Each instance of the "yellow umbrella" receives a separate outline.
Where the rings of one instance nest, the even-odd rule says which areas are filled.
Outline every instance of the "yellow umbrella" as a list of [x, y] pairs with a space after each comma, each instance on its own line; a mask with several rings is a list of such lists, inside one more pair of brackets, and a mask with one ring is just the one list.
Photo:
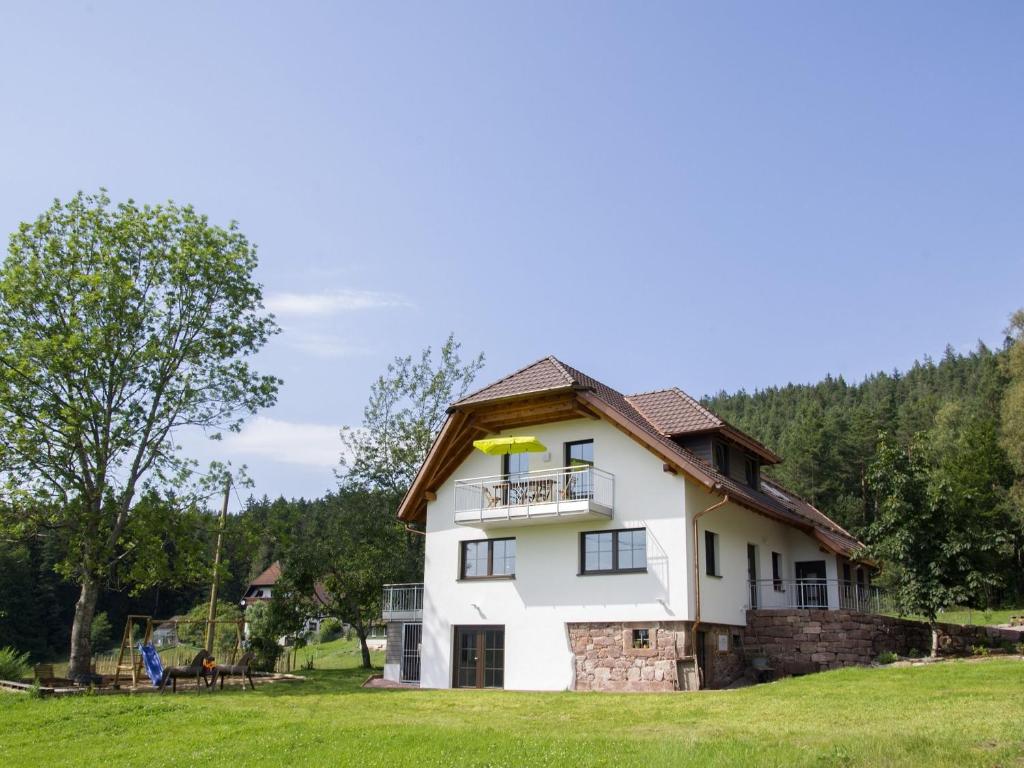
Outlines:
[[487, 455], [499, 455], [529, 452], [543, 452], [548, 449], [534, 437], [530, 436], [513, 436], [478, 440], [473, 441], [473, 446]]

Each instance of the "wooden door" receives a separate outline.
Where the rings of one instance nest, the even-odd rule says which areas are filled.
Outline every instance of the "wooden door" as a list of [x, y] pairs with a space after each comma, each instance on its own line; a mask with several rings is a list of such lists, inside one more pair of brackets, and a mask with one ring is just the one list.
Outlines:
[[454, 668], [453, 687], [504, 688], [504, 626], [479, 626], [467, 627], [456, 627], [454, 645]]

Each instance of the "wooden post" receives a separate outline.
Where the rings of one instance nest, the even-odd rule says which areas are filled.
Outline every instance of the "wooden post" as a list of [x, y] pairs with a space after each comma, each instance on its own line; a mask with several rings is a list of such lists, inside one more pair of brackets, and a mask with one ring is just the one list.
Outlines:
[[217, 613], [217, 603], [219, 580], [219, 565], [221, 556], [222, 540], [225, 528], [231, 482], [230, 476], [226, 482], [224, 498], [220, 519], [220, 524], [216, 541], [213, 569], [213, 576], [205, 642], [206, 650], [213, 654], [214, 629]]

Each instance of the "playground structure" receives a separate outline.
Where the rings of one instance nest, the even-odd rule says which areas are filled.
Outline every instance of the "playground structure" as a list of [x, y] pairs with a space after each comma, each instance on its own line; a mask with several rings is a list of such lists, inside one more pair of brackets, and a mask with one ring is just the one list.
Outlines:
[[213, 650], [214, 654], [227, 651], [228, 655], [225, 663], [234, 664], [241, 651], [244, 638], [244, 619], [230, 620], [184, 619], [180, 618], [156, 619], [148, 615], [131, 614], [127, 617], [113, 677], [112, 688], [117, 689], [130, 678], [132, 688], [137, 688], [140, 681], [148, 680], [143, 664], [143, 657], [139, 647], [152, 645], [154, 629], [171, 624], [176, 642], [170, 646], [181, 645], [177, 630], [180, 625], [200, 625], [206, 629], [205, 638], [214, 640], [218, 637], [217, 625], [228, 626], [234, 629], [235, 639], [230, 648], [221, 647]]

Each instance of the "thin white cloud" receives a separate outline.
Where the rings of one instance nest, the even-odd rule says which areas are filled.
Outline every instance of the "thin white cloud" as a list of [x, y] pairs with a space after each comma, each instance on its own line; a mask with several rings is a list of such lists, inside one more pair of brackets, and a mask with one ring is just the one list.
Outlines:
[[348, 312], [373, 309], [409, 306], [409, 302], [399, 294], [344, 289], [335, 291], [302, 293], [288, 292], [270, 295], [266, 301], [266, 307], [275, 314], [284, 316], [323, 317]]
[[227, 450], [234, 453], [264, 457], [278, 462], [322, 468], [332, 468], [338, 465], [342, 449], [339, 427], [312, 423], [290, 422], [257, 415], [245, 424], [241, 432], [225, 434], [223, 440]]
[[322, 359], [335, 359], [361, 356], [372, 354], [372, 350], [367, 347], [350, 343], [338, 337], [322, 333], [286, 330], [282, 337], [287, 345], [305, 354]]

